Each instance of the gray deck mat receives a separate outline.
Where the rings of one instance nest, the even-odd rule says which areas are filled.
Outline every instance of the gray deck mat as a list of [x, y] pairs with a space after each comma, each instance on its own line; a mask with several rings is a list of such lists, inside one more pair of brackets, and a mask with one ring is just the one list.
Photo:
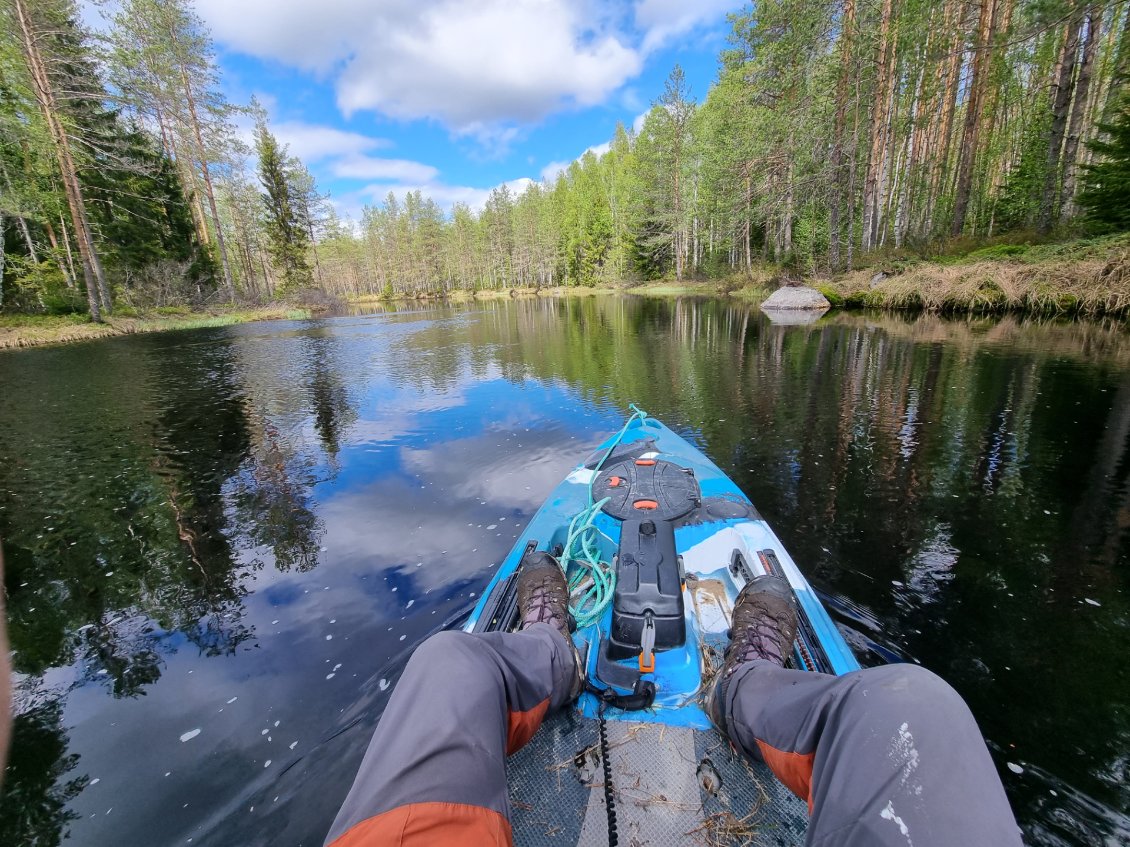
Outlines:
[[[807, 820], [807, 807], [780, 784], [763, 764], [746, 761], [717, 732], [610, 720], [608, 727], [619, 842], [630, 847], [663, 847], [667, 845], [803, 845]], [[539, 847], [543, 845], [604, 845], [609, 843], [596, 722], [566, 710], [548, 718], [534, 739], [508, 761], [513, 835], [517, 847]]]

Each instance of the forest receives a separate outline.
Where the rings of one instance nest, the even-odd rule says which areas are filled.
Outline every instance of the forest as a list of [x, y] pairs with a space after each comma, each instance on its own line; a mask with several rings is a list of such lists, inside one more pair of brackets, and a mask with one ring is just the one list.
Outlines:
[[[617, 285], [635, 280], [740, 276], [769, 265], [801, 277], [849, 270], [877, 251], [928, 251], [942, 244], [1020, 233], [1043, 239], [1130, 228], [1130, 16], [1127, 3], [1077, 0], [763, 0], [734, 15], [714, 86], [698, 101], [676, 65], [662, 93], [637, 128], [619, 127], [609, 143], [588, 151], [551, 181], [531, 182], [518, 194], [501, 185], [480, 210], [458, 202], [449, 210], [416, 191], [364, 209], [360, 222], [341, 220], [303, 162], [278, 141], [260, 104], [232, 104], [223, 96], [211, 36], [188, 0], [123, 0], [104, 31], [84, 32], [73, 0], [0, 0], [0, 225], [3, 310], [30, 312], [88, 311], [90, 318], [189, 304], [260, 303], [316, 288], [338, 296], [397, 296], [521, 287]], [[244, 115], [255, 121], [253, 150], [239, 138], [235, 121]]]

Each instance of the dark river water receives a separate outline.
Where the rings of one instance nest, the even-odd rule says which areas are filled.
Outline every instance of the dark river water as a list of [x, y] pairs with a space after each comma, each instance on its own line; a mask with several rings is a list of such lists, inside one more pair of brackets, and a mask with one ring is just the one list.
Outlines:
[[917, 661], [939, 673], [964, 695], [980, 723], [1029, 844], [1112, 845], [1130, 840], [1130, 335], [1119, 326], [837, 315], [810, 326], [778, 326], [738, 303], [601, 298], [490, 303], [147, 335], [0, 355], [0, 527], [15, 674], [16, 735], [0, 804], [0, 845], [78, 845], [320, 845], [408, 652], [429, 633], [469, 610], [526, 520], [566, 471], [621, 423], [633, 401], [699, 445], [751, 496], [819, 590], [862, 662]]

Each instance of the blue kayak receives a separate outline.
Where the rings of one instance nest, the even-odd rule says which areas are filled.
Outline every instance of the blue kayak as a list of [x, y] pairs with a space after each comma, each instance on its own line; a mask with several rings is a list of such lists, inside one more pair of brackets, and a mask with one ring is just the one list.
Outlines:
[[563, 562], [573, 590], [578, 627], [573, 637], [585, 665], [588, 686], [570, 713], [553, 717], [508, 766], [516, 844], [607, 843], [606, 809], [595, 725], [599, 714], [607, 722], [616, 812], [623, 838], [627, 830], [641, 843], [694, 843], [688, 833], [701, 833], [703, 842], [802, 843], [807, 815], [803, 804], [778, 785], [764, 767], [741, 759], [712, 728], [703, 708], [704, 692], [722, 660], [735, 596], [749, 579], [766, 572], [786, 578], [797, 597], [801, 619], [790, 665], [799, 669], [840, 675], [860, 667], [813, 590], [774, 532], [736, 485], [708, 457], [666, 426], [636, 410], [624, 428], [572, 471], [550, 494], [499, 568], [464, 627], [471, 632], [510, 630], [517, 624], [516, 581], [523, 560], [534, 551], [547, 551]]

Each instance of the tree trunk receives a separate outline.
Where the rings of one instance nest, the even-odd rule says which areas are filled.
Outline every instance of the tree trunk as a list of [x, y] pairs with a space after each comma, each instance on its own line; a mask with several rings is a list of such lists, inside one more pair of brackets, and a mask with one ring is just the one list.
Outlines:
[[[1111, 123], [1125, 87], [1121, 82], [1130, 72], [1130, 9], [1125, 9], [1123, 13], [1122, 28], [1116, 55], [1113, 61], [1109, 76], [1108, 87], [1100, 115], [1100, 120], [1104, 123]], [[1112, 31], [1114, 27], [1114, 21], [1112, 21]]]
[[[74, 287], [73, 270], [73, 262], [69, 271], [67, 263], [64, 263], [63, 258], [59, 251], [59, 244], [52, 225], [50, 219], [44, 219], [43, 224], [48, 237], [52, 252], [66, 283], [67, 287], [73, 289]], [[69, 260], [69, 243], [67, 246], [67, 255]]]
[[1073, 214], [1078, 167], [1078, 154], [1081, 136], [1083, 132], [1096, 51], [1099, 42], [1102, 17], [1100, 8], [1093, 5], [1087, 11], [1086, 39], [1082, 49], [1082, 59], [1076, 81], [1074, 99], [1064, 149], [1064, 180], [1057, 215], [1060, 220]]
[[1047, 151], [1045, 182], [1042, 195], [1038, 225], [1040, 232], [1049, 232], [1056, 220], [1057, 202], [1062, 148], [1066, 129], [1079, 36], [1083, 18], [1081, 12], [1076, 12], [1066, 25], [1064, 43], [1056, 65], [1052, 101], [1052, 120]]
[[91, 319], [96, 322], [102, 322], [101, 301], [91, 259], [97, 260], [96, 251], [84, 227], [85, 217], [85, 204], [78, 181], [66, 134], [58, 118], [54, 92], [38, 46], [39, 35], [35, 30], [24, 0], [13, 0], [21, 32], [23, 50], [37, 98], [53, 143], [67, 201], [80, 251]]
[[[22, 215], [16, 215], [15, 218], [29, 252], [29, 257], [34, 264], [38, 265], [39, 261], [33, 240], [32, 240], [26, 220]], [[2, 175], [7, 190], [12, 194], [13, 190], [6, 167], [0, 161], [0, 175]], [[0, 273], [0, 279], [2, 279], [2, 273]]]
[[961, 234], [964, 229], [972, 187], [973, 167], [978, 153], [983, 121], [983, 107], [988, 83], [992, 42], [994, 37], [998, 0], [982, 0], [975, 46], [975, 54], [959, 157], [951, 235], [955, 237]]
[[845, 176], [843, 172], [843, 150], [846, 125], [848, 95], [850, 90], [853, 40], [855, 23], [855, 0], [844, 0], [841, 26], [840, 49], [840, 67], [836, 93], [836, 107], [829, 169], [832, 186], [832, 192], [829, 214], [829, 263], [833, 271], [839, 271], [841, 260], [841, 212], [844, 201], [845, 187]]
[[216, 241], [220, 254], [224, 281], [229, 300], [233, 305], [235, 301], [234, 287], [226, 248], [207, 159], [207, 150], [204, 143], [191, 83], [183, 68], [181, 68], [181, 77], [188, 106], [208, 201], [215, 229]]
[[894, 69], [894, 40], [892, 36], [892, 0], [883, 0], [880, 23], [875, 99], [876, 105], [872, 120], [871, 142], [864, 188], [863, 232], [861, 238], [861, 248], [866, 251], [874, 246], [880, 200], [878, 193], [880, 172], [882, 168], [887, 139], [886, 130], [895, 79]]
[[952, 33], [949, 49], [938, 105], [940, 122], [932, 146], [935, 151], [927, 202], [922, 228], [923, 237], [932, 237], [935, 231], [935, 217], [939, 198], [943, 193], [948, 182], [954, 120], [960, 84], [963, 50], [964, 26], [968, 8], [966, 0], [955, 0], [955, 17], [949, 20]]
[[71, 247], [70, 238], [63, 215], [60, 213], [60, 225], [70, 273], [70, 278], [73, 280], [77, 278], [74, 262], [73, 253]]

